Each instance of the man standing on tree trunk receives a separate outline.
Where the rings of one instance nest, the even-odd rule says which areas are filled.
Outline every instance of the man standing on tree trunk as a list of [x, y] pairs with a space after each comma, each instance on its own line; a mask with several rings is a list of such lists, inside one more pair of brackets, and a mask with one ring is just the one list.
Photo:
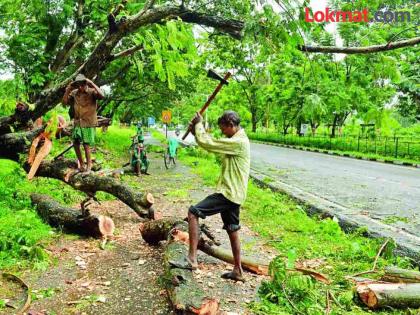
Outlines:
[[195, 270], [198, 266], [197, 257], [197, 249], [199, 237], [199, 218], [205, 219], [208, 216], [220, 213], [223, 223], [223, 227], [227, 232], [229, 237], [234, 258], [234, 271], [223, 274], [222, 278], [238, 281], [244, 281], [243, 273], [241, 261], [239, 231], [240, 227], [239, 223], [240, 205], [244, 203], [246, 197], [250, 166], [250, 147], [249, 140], [244, 130], [239, 126], [240, 122], [239, 115], [233, 111], [226, 111], [218, 120], [219, 128], [226, 137], [221, 139], [216, 139], [206, 132], [202, 123], [202, 117], [197, 113], [192, 122], [191, 129], [198, 145], [209, 152], [217, 153], [222, 155], [222, 167], [217, 186], [217, 192], [207, 197], [196, 205], [190, 207], [188, 212], [189, 228], [189, 253], [187, 259], [188, 267]]
[[[74, 126], [72, 134], [73, 143], [79, 164], [79, 170], [90, 172], [92, 167], [91, 148], [95, 143], [95, 129], [97, 125], [97, 99], [103, 99], [104, 95], [100, 88], [82, 74], [78, 74], [75, 80], [67, 86], [63, 99], [63, 104], [68, 104], [73, 107], [74, 119]], [[82, 143], [83, 145], [86, 157], [86, 169], [83, 159], [80, 146]]]

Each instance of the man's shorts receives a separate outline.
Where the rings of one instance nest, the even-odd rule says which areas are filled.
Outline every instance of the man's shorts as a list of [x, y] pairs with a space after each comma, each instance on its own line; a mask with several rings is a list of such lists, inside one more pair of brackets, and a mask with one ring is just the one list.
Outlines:
[[239, 221], [240, 205], [232, 202], [219, 193], [214, 194], [210, 195], [196, 205], [189, 208], [189, 212], [198, 217], [204, 219], [208, 216], [214, 215], [220, 212], [222, 220], [224, 224], [222, 228], [228, 231], [226, 232], [234, 232], [240, 229]]
[[80, 143], [92, 146], [95, 144], [95, 133], [96, 131], [94, 127], [85, 127], [75, 126], [72, 133], [72, 138], [74, 142], [79, 143]]

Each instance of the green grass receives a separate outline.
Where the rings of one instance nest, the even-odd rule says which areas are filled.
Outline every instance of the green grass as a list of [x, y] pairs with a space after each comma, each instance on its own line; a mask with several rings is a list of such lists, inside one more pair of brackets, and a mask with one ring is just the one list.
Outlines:
[[[26, 174], [18, 163], [8, 160], [0, 160], [0, 269], [18, 270], [31, 267], [44, 268], [48, 266], [49, 258], [44, 248], [50, 242], [57, 233], [40, 219], [30, 202], [30, 193], [34, 192], [49, 195], [59, 202], [67, 205], [81, 202], [86, 196], [61, 181], [47, 178], [35, 178], [31, 181], [27, 181]], [[93, 156], [102, 161], [104, 167], [109, 168], [120, 167], [122, 158], [128, 160], [128, 149], [131, 143], [130, 137], [135, 134], [135, 130], [131, 128], [120, 128], [111, 126], [107, 133], [97, 132], [97, 138], [98, 150]], [[51, 158], [68, 146], [69, 138], [55, 140], [52, 152], [47, 159]], [[113, 199], [113, 196], [103, 193], [98, 193], [98, 198], [102, 200]], [[74, 149], [65, 154], [67, 158], [75, 158]], [[107, 151], [104, 156], [103, 150]]]
[[339, 153], [346, 153], [356, 157], [363, 157], [368, 158], [383, 159], [391, 161], [398, 161], [412, 163], [420, 163], [420, 142], [417, 140], [408, 144], [408, 141], [402, 141], [397, 144], [391, 138], [386, 140], [382, 139], [361, 138], [359, 141], [356, 137], [338, 137], [334, 138], [324, 137], [299, 137], [295, 135], [288, 135], [284, 137], [278, 134], [268, 133], [254, 133], [250, 132], [248, 135], [250, 139], [260, 141], [291, 145], [301, 147], [314, 148], [331, 151]]
[[[241, 215], [242, 221], [278, 251], [279, 255], [271, 263], [271, 269], [274, 275], [272, 281], [266, 282], [262, 285], [259, 292], [262, 301], [251, 304], [252, 311], [256, 314], [297, 314], [296, 308], [303, 314], [324, 314], [326, 306], [325, 297], [327, 288], [334, 296], [338, 303], [332, 302], [333, 314], [365, 314], [368, 310], [353, 300], [353, 285], [344, 277], [363, 271], [371, 269], [376, 255], [384, 240], [363, 237], [366, 228], [361, 228], [356, 232], [348, 234], [344, 233], [336, 221], [317, 217], [309, 217], [306, 213], [304, 207], [298, 204], [286, 195], [261, 188], [250, 180], [247, 201], [242, 207]], [[206, 185], [215, 185], [220, 167], [215, 156], [199, 149], [182, 150], [179, 156], [182, 161], [192, 167], [194, 172], [202, 177]], [[292, 268], [297, 260], [306, 260], [309, 259], [321, 259], [325, 262], [315, 270], [328, 276], [332, 281], [332, 285], [326, 285], [315, 281], [310, 277], [288, 271], [285, 267]], [[392, 250], [394, 245], [390, 243], [378, 261], [379, 270], [388, 265], [395, 265], [405, 268], [410, 268], [409, 259], [392, 256]], [[413, 311], [384, 310], [375, 312], [377, 314], [417, 314]]]

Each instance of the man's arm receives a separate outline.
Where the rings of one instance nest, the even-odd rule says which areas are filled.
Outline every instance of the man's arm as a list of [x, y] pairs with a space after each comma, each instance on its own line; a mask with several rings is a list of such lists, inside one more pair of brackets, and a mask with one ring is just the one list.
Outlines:
[[229, 155], [239, 155], [242, 151], [242, 145], [237, 139], [233, 138], [226, 138], [216, 139], [206, 132], [202, 123], [203, 122], [199, 122], [194, 126], [195, 130], [195, 139], [198, 145], [204, 149], [210, 152]]
[[69, 105], [71, 96], [70, 95], [71, 91], [72, 93], [72, 83], [70, 83], [66, 88], [65, 93], [62, 100], [62, 103], [66, 105]]
[[90, 87], [91, 86], [94, 90], [94, 93], [96, 98], [99, 99], [103, 99], [105, 97], [103, 92], [94, 82], [89, 79], [86, 79], [86, 81]]

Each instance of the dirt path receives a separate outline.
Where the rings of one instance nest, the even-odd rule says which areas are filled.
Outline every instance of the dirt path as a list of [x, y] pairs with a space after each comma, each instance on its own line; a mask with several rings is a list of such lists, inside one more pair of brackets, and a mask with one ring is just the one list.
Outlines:
[[[109, 215], [114, 220], [116, 227], [116, 237], [102, 251], [99, 240], [81, 238], [74, 236], [62, 236], [49, 250], [53, 259], [53, 263], [46, 272], [27, 272], [22, 276], [32, 287], [36, 300], [32, 302], [30, 315], [49, 314], [106, 314], [172, 314], [165, 290], [162, 284], [162, 246], [150, 247], [142, 240], [138, 228], [140, 220], [135, 213], [119, 201], [107, 201], [92, 208], [91, 212]], [[123, 176], [123, 180], [140, 190], [153, 192], [156, 200], [156, 207], [166, 216], [185, 217], [189, 206], [213, 192], [187, 167], [180, 164], [173, 170], [164, 170], [163, 161], [160, 154], [153, 153], [148, 155], [151, 161], [150, 176]], [[227, 314], [250, 314], [246, 309], [246, 304], [256, 299], [256, 292], [263, 277], [246, 273], [247, 283], [234, 283], [221, 279], [220, 275], [232, 266], [200, 253], [199, 260], [201, 269], [193, 274], [211, 295], [221, 300], [222, 310]], [[244, 254], [256, 253], [259, 259], [272, 259], [275, 255], [272, 249], [266, 247], [251, 230], [243, 226], [241, 236]], [[221, 229], [222, 223], [218, 215], [205, 220], [225, 247], [230, 248], [226, 233]]]

